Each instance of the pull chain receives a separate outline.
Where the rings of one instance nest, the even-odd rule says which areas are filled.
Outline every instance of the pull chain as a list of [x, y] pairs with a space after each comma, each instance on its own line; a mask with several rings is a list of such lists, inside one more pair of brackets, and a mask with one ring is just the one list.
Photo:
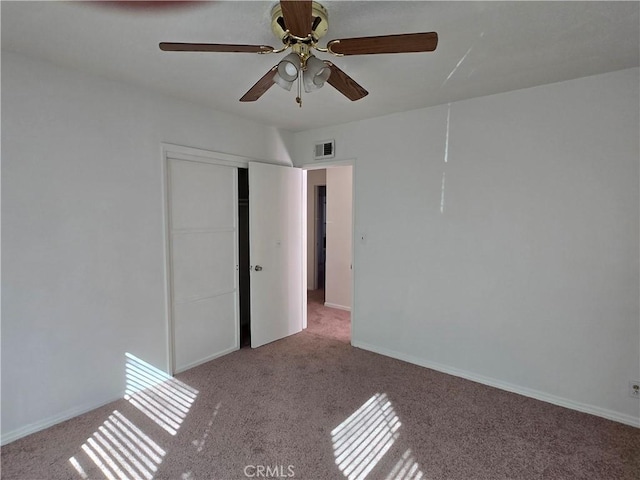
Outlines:
[[301, 97], [302, 95], [301, 74], [299, 74], [298, 77], [298, 86], [297, 84], [298, 90], [298, 96], [296, 97], [296, 101], [301, 109], [302, 107], [302, 99]]

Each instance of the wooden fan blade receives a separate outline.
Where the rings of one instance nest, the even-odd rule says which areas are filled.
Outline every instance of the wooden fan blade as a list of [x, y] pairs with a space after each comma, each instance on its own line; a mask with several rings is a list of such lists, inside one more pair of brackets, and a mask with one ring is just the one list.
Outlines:
[[285, 25], [291, 34], [298, 37], [305, 38], [312, 32], [312, 0], [287, 0], [281, 0], [280, 3]]
[[240, 100], [242, 102], [250, 102], [258, 100], [274, 83], [274, 77], [277, 70], [277, 66], [275, 66], [267, 72], [250, 90], [246, 92]]
[[418, 33], [365, 37], [333, 40], [328, 43], [328, 47], [332, 53], [343, 55], [361, 55], [374, 54], [397, 53], [424, 52], [429, 52], [435, 50], [438, 42], [438, 36], [436, 32], [429, 32], [427, 33]]
[[246, 45], [224, 44], [194, 43], [181, 43], [163, 42], [159, 44], [160, 49], [164, 51], [206, 52], [225, 52], [248, 53], [265, 53], [273, 51], [275, 49], [270, 46], [258, 45]]
[[331, 73], [327, 81], [327, 82], [352, 101], [358, 100], [368, 95], [368, 92], [354, 80], [344, 72], [332, 63], [325, 60], [325, 64], [329, 66]]

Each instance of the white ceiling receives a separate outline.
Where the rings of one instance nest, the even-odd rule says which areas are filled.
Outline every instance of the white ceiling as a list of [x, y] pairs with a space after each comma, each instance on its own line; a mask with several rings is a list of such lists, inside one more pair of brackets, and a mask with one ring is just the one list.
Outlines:
[[[529, 2], [323, 1], [329, 12], [329, 32], [320, 44], [332, 39], [411, 32], [438, 31], [439, 43], [436, 52], [335, 58], [331, 60], [370, 92], [366, 98], [352, 103], [328, 85], [316, 92], [303, 95], [303, 108], [296, 107], [295, 94], [274, 86], [255, 103], [241, 103], [237, 100], [285, 54], [271, 55], [216, 53], [161, 52], [158, 47], [160, 41], [280, 45], [270, 29], [270, 11], [276, 1], [222, 1], [163, 5], [126, 2], [116, 5], [99, 2], [1, 2], [2, 49], [19, 53], [142, 86], [268, 124], [294, 131], [351, 121], [637, 66], [639, 62], [640, 38], [639, 2]], [[321, 58], [330, 58], [330, 54], [317, 54]]]

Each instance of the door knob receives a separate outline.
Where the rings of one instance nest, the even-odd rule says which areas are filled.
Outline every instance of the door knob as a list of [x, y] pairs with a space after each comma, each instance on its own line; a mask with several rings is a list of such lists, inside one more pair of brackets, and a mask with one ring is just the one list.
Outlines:
[[259, 265], [256, 265], [254, 268], [255, 271], [262, 271], [263, 268]]

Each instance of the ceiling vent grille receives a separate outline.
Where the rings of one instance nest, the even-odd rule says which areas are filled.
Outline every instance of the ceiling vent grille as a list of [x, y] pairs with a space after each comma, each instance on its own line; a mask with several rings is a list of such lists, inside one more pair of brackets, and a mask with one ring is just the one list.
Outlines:
[[316, 142], [314, 153], [314, 159], [317, 160], [326, 159], [335, 157], [335, 140], [327, 140], [317, 143]]

